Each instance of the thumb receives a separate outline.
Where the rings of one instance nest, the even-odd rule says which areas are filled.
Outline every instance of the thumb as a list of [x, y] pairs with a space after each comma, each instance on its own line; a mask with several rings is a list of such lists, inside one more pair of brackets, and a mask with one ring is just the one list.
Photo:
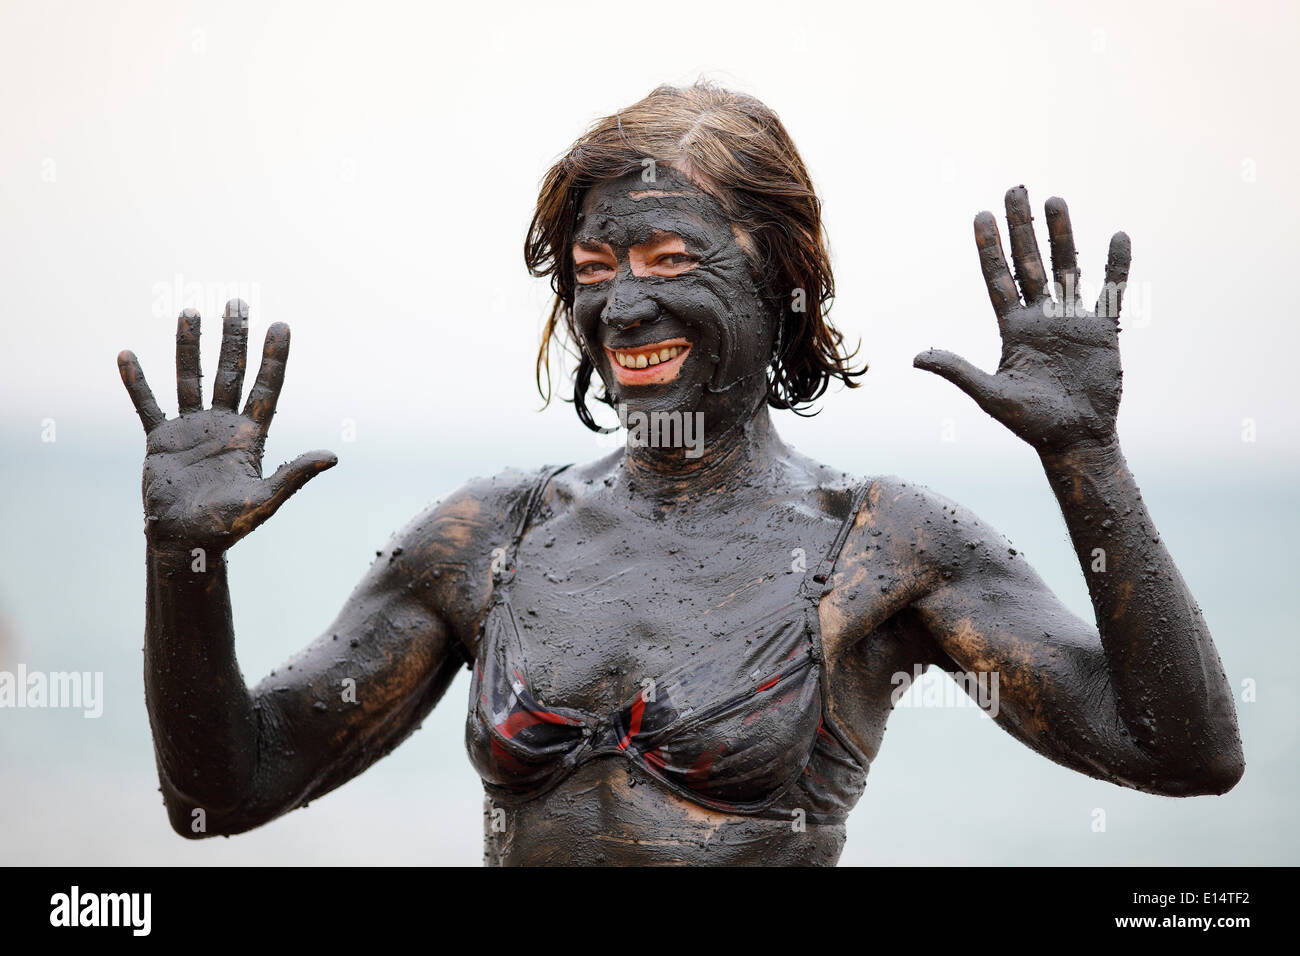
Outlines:
[[318, 474], [336, 465], [338, 460], [335, 454], [326, 450], [314, 450], [301, 455], [290, 462], [283, 464], [266, 480], [271, 490], [271, 498], [277, 499], [276, 507]]
[[252, 509], [241, 517], [240, 522], [250, 530], [272, 516], [288, 498], [319, 473], [337, 464], [337, 455], [325, 450], [316, 450], [302, 454], [290, 462], [283, 464], [271, 475], [265, 479], [262, 486], [266, 491], [266, 497]]
[[994, 376], [978, 368], [960, 356], [944, 350], [931, 349], [917, 355], [913, 362], [914, 367], [931, 372], [951, 382], [968, 395], [984, 410], [990, 412], [999, 402], [999, 388]]

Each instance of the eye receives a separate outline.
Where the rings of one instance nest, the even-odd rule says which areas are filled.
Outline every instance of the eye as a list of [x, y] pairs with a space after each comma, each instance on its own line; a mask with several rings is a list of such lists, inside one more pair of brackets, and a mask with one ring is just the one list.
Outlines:
[[575, 267], [575, 274], [579, 279], [591, 282], [596, 281], [601, 274], [612, 271], [607, 263], [602, 262], [598, 260], [594, 260], [580, 264]]
[[674, 268], [691, 265], [698, 263], [699, 258], [691, 254], [683, 252], [666, 253], [659, 257], [655, 263], [658, 266], [663, 266]]

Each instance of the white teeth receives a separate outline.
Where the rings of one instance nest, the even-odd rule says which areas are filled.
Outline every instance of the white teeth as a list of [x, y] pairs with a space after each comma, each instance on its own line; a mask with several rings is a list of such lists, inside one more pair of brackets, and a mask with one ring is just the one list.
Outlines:
[[623, 353], [616, 353], [616, 358], [620, 366], [626, 367], [627, 363], [627, 359]]
[[666, 347], [661, 349], [658, 355], [658, 359], [661, 361], [667, 361], [672, 357], [673, 353], [672, 349]]
[[641, 354], [636, 357], [636, 368], [640, 369], [647, 367], [648, 361], [645, 354]]
[[657, 353], [650, 353], [648, 360], [648, 364], [651, 366], [659, 364], [661, 360]]

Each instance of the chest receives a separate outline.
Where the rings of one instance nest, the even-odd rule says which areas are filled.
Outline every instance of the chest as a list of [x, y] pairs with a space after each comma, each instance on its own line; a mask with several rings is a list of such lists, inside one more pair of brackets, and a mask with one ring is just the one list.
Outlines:
[[[525, 535], [516, 554], [512, 574], [508, 573], [496, 612], [510, 615], [531, 683], [548, 703], [598, 711], [607, 709], [697, 659], [716, 658], [720, 646], [747, 648], [762, 642], [795, 642], [795, 629], [805, 633], [810, 601], [800, 588], [818, 564], [836, 529], [821, 521], [767, 520], [761, 515], [734, 522], [729, 529], [704, 533], [683, 524], [606, 516], [600, 521], [567, 515], [542, 522]], [[751, 655], [735, 654], [736, 666]]]

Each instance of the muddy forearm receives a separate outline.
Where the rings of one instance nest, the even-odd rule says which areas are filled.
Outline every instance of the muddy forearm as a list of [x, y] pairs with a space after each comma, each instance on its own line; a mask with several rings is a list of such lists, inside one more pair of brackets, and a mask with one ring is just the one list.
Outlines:
[[174, 791], [195, 805], [214, 810], [232, 807], [245, 797], [254, 775], [257, 747], [258, 724], [251, 699], [236, 661], [230, 599], [224, 555], [207, 552], [205, 570], [196, 571], [191, 552], [148, 546], [148, 563], [145, 659], [146, 698], [164, 792]]
[[1041, 453], [1044, 467], [1059, 502], [1089, 589], [1117, 705], [1127, 731], [1152, 759], [1177, 774], [1232, 785], [1241, 774], [1242, 758], [1232, 693], [1206, 623], [1153, 524], [1117, 441], [1061, 453]]

